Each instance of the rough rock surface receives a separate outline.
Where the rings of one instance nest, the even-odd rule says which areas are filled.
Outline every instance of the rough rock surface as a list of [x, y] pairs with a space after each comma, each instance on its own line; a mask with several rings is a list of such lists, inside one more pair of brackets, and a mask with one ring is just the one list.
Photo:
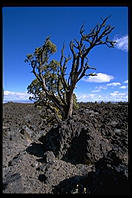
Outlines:
[[74, 119], [67, 120], [62, 122], [59, 126], [55, 128], [53, 127], [44, 137], [42, 142], [44, 143], [45, 141], [45, 149], [48, 150], [52, 150], [56, 156], [57, 158], [69, 161], [75, 164], [80, 163], [89, 164], [94, 163], [107, 154], [107, 152], [111, 150], [112, 149], [112, 145], [111, 144], [107, 139], [108, 138], [102, 137], [102, 136], [98, 129], [91, 123], [90, 122], [89, 126], [85, 126], [85, 124], [82, 124], [80, 119], [79, 116], [74, 116]]
[[90, 195], [124, 195], [128, 194], [128, 107], [127, 103], [114, 104], [108, 103], [86, 103], [88, 104], [81, 103], [78, 110], [74, 111], [73, 118], [62, 122], [58, 125], [54, 123], [52, 124], [47, 124], [44, 119], [44, 110], [39, 109], [34, 107], [33, 104], [27, 104], [7, 103], [3, 105], [3, 158], [2, 162], [3, 168], [3, 193], [41, 193], [64, 194], [68, 193], [72, 194], [81, 193], [81, 194], [86, 193]]

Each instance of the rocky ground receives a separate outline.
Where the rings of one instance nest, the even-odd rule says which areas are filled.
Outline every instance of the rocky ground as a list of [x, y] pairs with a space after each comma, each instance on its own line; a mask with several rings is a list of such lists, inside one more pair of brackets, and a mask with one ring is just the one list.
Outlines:
[[114, 104], [110, 103], [80, 103], [78, 110], [74, 111], [73, 118], [62, 122], [58, 125], [55, 123], [46, 122], [45, 117], [45, 111], [39, 108], [35, 108], [33, 104], [23, 104], [10, 102], [3, 105], [3, 158], [2, 162], [3, 168], [3, 193], [31, 193], [36, 194], [41, 193], [45, 194], [49, 193], [56, 194], [76, 194], [76, 193], [92, 195], [128, 195], [128, 103], [123, 103]]

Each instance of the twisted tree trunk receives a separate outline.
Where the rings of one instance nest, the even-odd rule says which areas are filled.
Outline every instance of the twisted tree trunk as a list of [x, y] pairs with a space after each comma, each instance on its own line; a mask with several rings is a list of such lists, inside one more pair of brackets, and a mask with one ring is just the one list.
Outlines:
[[73, 92], [72, 92], [69, 97], [68, 106], [68, 107], [67, 111], [68, 109], [67, 113], [67, 117], [66, 115], [67, 118], [72, 117], [73, 109]]
[[73, 93], [72, 93], [70, 101], [69, 109], [68, 114], [67, 116], [70, 117], [72, 117], [73, 109]]

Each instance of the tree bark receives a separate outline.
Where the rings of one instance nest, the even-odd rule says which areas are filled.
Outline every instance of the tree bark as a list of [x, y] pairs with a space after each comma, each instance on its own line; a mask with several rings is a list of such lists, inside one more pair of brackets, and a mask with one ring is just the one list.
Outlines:
[[69, 91], [66, 93], [66, 101], [67, 105], [65, 105], [64, 110], [64, 114], [63, 118], [64, 120], [69, 118], [72, 117], [73, 109], [73, 92]]
[[73, 94], [72, 92], [69, 103], [69, 107], [67, 115], [67, 118], [72, 117], [73, 109]]

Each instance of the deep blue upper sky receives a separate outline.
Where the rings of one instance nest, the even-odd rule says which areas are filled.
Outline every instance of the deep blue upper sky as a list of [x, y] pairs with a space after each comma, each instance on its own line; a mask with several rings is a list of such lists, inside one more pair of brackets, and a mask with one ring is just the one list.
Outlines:
[[[128, 32], [128, 7], [3, 7], [2, 13], [3, 19], [3, 88], [5, 92], [5, 99], [10, 100], [14, 98], [24, 99], [25, 95], [19, 92], [26, 92], [28, 86], [34, 78], [29, 65], [24, 62], [26, 54], [33, 53], [34, 49], [42, 45], [46, 37], [50, 35], [52, 41], [57, 45], [57, 51], [55, 58], [59, 60], [60, 56], [60, 51], [65, 40], [66, 47], [65, 54], [68, 55], [70, 51], [69, 48], [69, 42], [75, 38], [80, 39], [79, 31], [82, 24], [84, 24], [86, 32], [87, 32], [97, 24], [101, 22], [100, 17], [105, 17], [111, 15], [107, 23], [115, 27], [110, 37], [112, 39], [118, 39], [119, 45], [113, 49], [102, 46], [94, 48], [89, 54], [89, 65], [96, 67], [96, 73], [99, 73], [100, 80], [97, 82], [81, 80], [77, 85], [77, 89], [75, 91], [80, 101], [96, 100], [127, 100], [127, 85], [126, 81], [128, 78], [128, 50], [126, 49]], [[105, 76], [101, 75], [102, 73], [107, 75]]]

